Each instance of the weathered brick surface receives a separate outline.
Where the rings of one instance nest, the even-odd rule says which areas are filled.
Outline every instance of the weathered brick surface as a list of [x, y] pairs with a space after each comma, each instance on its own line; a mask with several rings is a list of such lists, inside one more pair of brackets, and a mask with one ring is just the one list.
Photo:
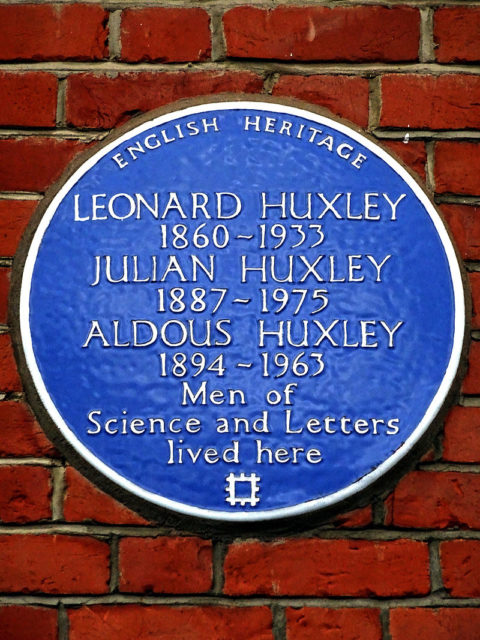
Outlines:
[[43, 456], [55, 456], [55, 449], [35, 420], [27, 405], [22, 402], [9, 400], [9, 401], [0, 402], [0, 457]]
[[478, 207], [459, 204], [442, 204], [440, 209], [451, 233], [462, 258], [469, 260], [480, 260], [480, 208]]
[[[225, 561], [225, 592], [230, 595], [252, 595], [256, 594], [318, 596], [393, 596], [428, 593], [430, 583], [428, 571], [428, 548], [424, 543], [408, 540], [381, 541], [301, 539], [272, 544], [257, 542], [245, 542], [232, 545], [228, 550]], [[298, 557], [308, 558], [308, 563], [303, 563], [301, 572], [298, 571]], [[406, 562], [411, 569], [405, 573]]]
[[475, 62], [480, 60], [480, 9], [476, 7], [458, 6], [451, 7], [443, 7], [436, 10], [434, 16], [434, 36], [436, 56], [437, 61], [444, 63], [453, 62]]
[[[57, 96], [57, 79], [53, 74], [45, 73], [10, 73], [0, 72], [0, 92], [2, 99], [0, 106], [0, 125], [5, 125], [25, 127], [54, 127], [56, 120]], [[35, 104], [35, 109], [32, 109], [32, 104]], [[1, 18], [1, 6], [0, 8], [0, 20]]]
[[200, 593], [208, 591], [212, 584], [212, 547], [211, 542], [192, 537], [178, 538], [161, 537], [163, 538], [125, 538], [120, 541], [119, 552], [120, 580], [120, 591], [126, 592], [183, 593]]
[[64, 501], [64, 517], [67, 522], [83, 522], [87, 521], [125, 525], [141, 525], [148, 524], [148, 521], [126, 507], [96, 487], [72, 467], [67, 467], [65, 475], [66, 487]]
[[153, 8], [130, 9], [123, 12], [121, 27], [121, 43], [122, 59], [130, 62], [145, 61], [184, 62], [205, 60], [210, 57], [211, 48], [210, 21], [208, 13], [200, 8], [168, 8], [157, 7]]
[[[453, 75], [447, 74], [439, 76], [397, 74], [384, 76], [381, 81], [382, 109], [381, 108], [380, 126], [386, 127], [426, 129], [471, 129], [480, 127], [480, 78], [472, 75]], [[467, 103], [469, 108], [464, 108]]]
[[286, 75], [280, 78], [275, 85], [272, 94], [276, 96], [282, 96], [293, 97], [325, 108], [340, 117], [351, 121], [363, 127], [368, 125], [369, 84], [367, 79], [359, 77], [316, 75], [306, 77], [302, 76]]
[[468, 274], [469, 282], [471, 290], [472, 300], [472, 314], [471, 323], [472, 329], [480, 329], [480, 272], [473, 272]]
[[393, 524], [400, 527], [415, 528], [435, 528], [442, 529], [451, 527], [480, 529], [480, 475], [474, 473], [417, 471], [409, 474], [397, 485], [393, 495]]
[[0, 522], [17, 523], [32, 522], [51, 518], [51, 508], [50, 504], [51, 492], [50, 474], [48, 469], [40, 467], [21, 465], [19, 466], [0, 466]]
[[443, 458], [448, 461], [470, 463], [480, 463], [480, 408], [474, 407], [454, 407], [450, 412], [446, 420], [445, 424], [443, 448]]
[[299, 609], [288, 608], [286, 613], [287, 631], [287, 640], [317, 640], [323, 637], [329, 640], [382, 640], [382, 630], [380, 620], [379, 609], [328, 609], [303, 607]]
[[440, 553], [443, 583], [448, 592], [455, 597], [476, 597], [480, 596], [480, 541], [476, 540], [454, 540], [443, 542], [440, 546]]
[[477, 640], [480, 628], [480, 610], [475, 608], [446, 608], [442, 609], [420, 608], [399, 608], [391, 610], [390, 619], [390, 631], [392, 640], [418, 640], [418, 638], [431, 638], [437, 640]]
[[450, 193], [470, 195], [480, 195], [480, 147], [479, 143], [450, 141], [439, 141], [435, 146], [435, 176], [436, 192], [441, 193]]
[[10, 281], [11, 269], [7, 268], [0, 268], [0, 324], [6, 324], [7, 320], [8, 312], [8, 298], [10, 286]]
[[[480, 616], [475, 599], [468, 609], [460, 598], [479, 598], [480, 541], [469, 537], [480, 529], [480, 475], [474, 465], [480, 464], [480, 408], [457, 406], [448, 415], [443, 433], [421, 461], [427, 466], [404, 477], [386, 500], [383, 524], [377, 496], [369, 506], [335, 516], [314, 530], [259, 542], [239, 534], [235, 541], [181, 529], [158, 528], [98, 489], [70, 466], [63, 473], [41, 458], [61, 459], [27, 408], [12, 355], [10, 333], [0, 333], [0, 592], [16, 603], [0, 606], [0, 640], [253, 640], [386, 640], [479, 640]], [[407, 3], [253, 3], [122, 2], [0, 2], [0, 127], [0, 324], [6, 331], [10, 266], [21, 236], [38, 203], [28, 192], [44, 193], [92, 139], [142, 113], [180, 99], [227, 92], [259, 94], [303, 100], [364, 128], [424, 181], [428, 172], [441, 210], [463, 260], [480, 262], [480, 125], [480, 83], [476, 65], [480, 60], [480, 8], [470, 3], [428, 4], [420, 0]], [[464, 389], [468, 404], [480, 397], [480, 342], [473, 341]], [[469, 263], [468, 272], [473, 298], [472, 329], [480, 330], [480, 273]], [[430, 577], [439, 571], [429, 563], [432, 541], [438, 541], [441, 573], [431, 588]], [[66, 612], [58, 609], [58, 595], [73, 595]], [[432, 17], [434, 32], [433, 62], [427, 61]], [[418, 596], [418, 608], [405, 608], [403, 599]], [[20, 602], [25, 593], [43, 606]], [[52, 515], [52, 477], [56, 483]], [[156, 597], [165, 604], [148, 605]], [[219, 594], [225, 606], [214, 605]], [[450, 527], [447, 541], [440, 532]]]
[[67, 118], [69, 123], [75, 126], [89, 128], [111, 128], [123, 122], [134, 114], [150, 110], [181, 98], [225, 92], [257, 92], [261, 90], [263, 82], [258, 75], [249, 71], [243, 72], [203, 72], [187, 73], [183, 71], [163, 73], [125, 73], [112, 77], [104, 75], [82, 74], [73, 75], [68, 79], [67, 94]]
[[371, 504], [366, 507], [338, 515], [332, 520], [336, 527], [345, 528], [361, 528], [370, 525], [373, 517]]
[[469, 352], [467, 373], [464, 379], [462, 389], [465, 394], [480, 394], [480, 342], [472, 341]]
[[33, 606], [27, 606], [9, 605], [0, 607], [0, 627], [2, 640], [57, 640], [57, 610], [52, 608]]
[[25, 60], [99, 60], [107, 56], [106, 38], [107, 34], [106, 24], [108, 13], [99, 6], [84, 4], [59, 5], [25, 4], [0, 5], [0, 23], [2, 27], [2, 37], [0, 41], [0, 60], [12, 61]]
[[33, 137], [17, 139], [0, 139], [0, 190], [11, 191], [17, 190], [22, 191], [44, 192], [52, 183], [58, 179], [68, 164], [76, 155], [88, 146], [84, 143], [74, 140], [65, 140], [43, 137]]
[[23, 232], [26, 227], [37, 204], [35, 200], [24, 200], [0, 199], [0, 255], [10, 257], [14, 255]]
[[0, 535], [0, 591], [5, 592], [33, 593], [40, 592], [51, 594], [67, 593], [74, 594], [88, 593], [99, 594], [108, 592], [110, 546], [105, 542], [88, 537], [65, 535], [46, 535]]
[[419, 13], [417, 9], [408, 7], [387, 8], [378, 6], [365, 7], [282, 7], [271, 9], [263, 9], [250, 6], [232, 8], [223, 16], [228, 56], [239, 58], [251, 58], [310, 61], [323, 60], [344, 60], [360, 62], [377, 60], [392, 61], [414, 60], [418, 58], [419, 35]]
[[14, 358], [10, 334], [0, 334], [0, 391], [8, 392], [13, 391], [20, 391], [22, 387]]
[[69, 640], [113, 640], [157, 640], [273, 640], [271, 611], [266, 607], [184, 607], [125, 605], [123, 606], [93, 606], [68, 610], [70, 631]]
[[394, 140], [382, 140], [381, 144], [394, 153], [405, 165], [416, 173], [424, 182], [426, 175], [426, 160], [427, 160], [425, 144], [421, 141], [410, 141], [406, 143], [402, 141]]

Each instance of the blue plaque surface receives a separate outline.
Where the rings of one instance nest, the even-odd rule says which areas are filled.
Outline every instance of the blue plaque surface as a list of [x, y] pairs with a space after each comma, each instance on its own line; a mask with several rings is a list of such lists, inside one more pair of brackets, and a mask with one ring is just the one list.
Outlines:
[[464, 336], [464, 298], [460, 268], [443, 222], [418, 184], [400, 164], [368, 138], [329, 117], [274, 102], [222, 101], [190, 106], [137, 123], [90, 155], [50, 199], [29, 246], [23, 270], [20, 298], [20, 327], [23, 353], [38, 396], [59, 431], [81, 457], [116, 484], [144, 500], [184, 514], [220, 520], [253, 521], [296, 515], [334, 505], [366, 488], [400, 461], [425, 433], [441, 407], [456, 375]]

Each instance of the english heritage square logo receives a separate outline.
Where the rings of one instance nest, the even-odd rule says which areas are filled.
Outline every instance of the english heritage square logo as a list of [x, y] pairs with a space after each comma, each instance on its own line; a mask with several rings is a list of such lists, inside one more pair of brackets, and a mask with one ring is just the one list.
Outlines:
[[404, 458], [427, 431], [440, 410], [456, 376], [464, 339], [465, 312], [461, 270], [442, 220], [417, 182], [396, 160], [363, 134], [325, 115], [277, 101], [211, 99], [154, 113], [108, 139], [60, 183], [33, 225], [19, 270], [18, 332], [24, 381], [41, 420], [49, 420], [76, 455], [117, 486], [145, 501], [182, 514], [223, 521], [264, 521], [332, 507], [368, 488]]

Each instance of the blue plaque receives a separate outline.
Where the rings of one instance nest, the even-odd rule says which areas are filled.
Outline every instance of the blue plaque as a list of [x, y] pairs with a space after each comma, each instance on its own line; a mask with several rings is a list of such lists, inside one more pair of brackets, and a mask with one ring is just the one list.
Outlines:
[[222, 521], [263, 521], [335, 506], [367, 488], [395, 466], [420, 441], [442, 407], [456, 375], [464, 341], [465, 310], [461, 270], [443, 222], [419, 184], [402, 165], [370, 139], [345, 124], [303, 108], [272, 101], [215, 99], [154, 113], [116, 133], [73, 169], [49, 198], [31, 233], [22, 267], [19, 322], [24, 378], [69, 447], [109, 481], [146, 502], [186, 515]]

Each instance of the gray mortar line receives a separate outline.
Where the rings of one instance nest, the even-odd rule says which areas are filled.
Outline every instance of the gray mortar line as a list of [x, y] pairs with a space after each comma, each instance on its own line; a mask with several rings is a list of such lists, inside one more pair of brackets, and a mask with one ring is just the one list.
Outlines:
[[217, 595], [221, 595], [224, 587], [224, 562], [228, 546], [222, 541], [213, 541], [212, 558], [212, 594]]
[[[410, 140], [425, 141], [450, 140], [476, 143], [480, 142], [480, 131], [466, 130], [449, 131], [439, 130], [412, 129], [408, 128], [391, 129], [377, 128], [374, 122], [369, 124], [369, 132], [379, 140], [393, 140], [400, 141], [404, 140], [407, 133]], [[24, 128], [0, 128], [0, 139], [9, 139], [14, 138], [19, 139], [37, 137], [42, 137], [56, 139], [75, 140], [87, 143], [100, 141], [110, 133], [111, 129], [84, 129], [72, 127], [68, 128], [46, 129]], [[279, 76], [275, 73], [265, 75], [263, 92], [270, 94], [275, 83]], [[12, 199], [17, 194], [13, 192], [6, 192], [11, 194]], [[370, 105], [374, 110], [377, 107]], [[370, 102], [372, 101], [370, 92]], [[21, 199], [22, 195], [17, 197]]]
[[420, 35], [419, 58], [420, 62], [426, 63], [435, 61], [433, 32], [434, 10], [428, 6], [420, 9], [420, 16], [421, 20], [420, 29]]
[[480, 474], [480, 464], [462, 463], [436, 462], [426, 462], [424, 463], [420, 463], [417, 467], [418, 470], [427, 471], [449, 472], [472, 473]]
[[1, 62], [0, 71], [14, 72], [43, 71], [54, 73], [64, 78], [66, 74], [89, 73], [106, 75], [110, 73], [163, 73], [194, 72], [198, 71], [249, 72], [261, 74], [276, 72], [292, 75], [340, 75], [361, 76], [397, 73], [404, 74], [424, 74], [436, 76], [446, 74], [478, 75], [480, 71], [480, 64], [448, 64], [412, 62], [336, 62], [280, 61], [268, 59], [243, 58], [231, 58], [218, 63], [212, 60], [175, 63], [149, 62], [122, 62], [111, 60], [104, 60], [95, 62], [55, 61]]
[[478, 397], [468, 396], [464, 396], [460, 398], [459, 405], [465, 407], [473, 407], [477, 408], [480, 407], [480, 398]]
[[[296, 539], [323, 540], [362, 540], [374, 542], [385, 542], [405, 539], [421, 542], [428, 542], [433, 539], [440, 540], [450, 540], [455, 539], [480, 540], [480, 529], [462, 529], [458, 528], [446, 530], [430, 529], [405, 529], [389, 527], [379, 529], [325, 529], [318, 533], [304, 532], [297, 532], [288, 538], [275, 536], [275, 534], [250, 536], [251, 540], [260, 541], [269, 544], [277, 544], [284, 540]], [[148, 526], [140, 527], [131, 526], [65, 523], [39, 524], [32, 523], [27, 525], [7, 524], [0, 524], [0, 535], [42, 535], [46, 534], [59, 535], [92, 536], [104, 539], [114, 535], [142, 538], [143, 537], [191, 537], [191, 532], [171, 532]], [[236, 538], [232, 543], [246, 543], [245, 538]], [[205, 536], [204, 539], [211, 541], [211, 537]]]
[[263, 92], [268, 95], [272, 95], [273, 89], [278, 80], [279, 80], [280, 76], [278, 73], [267, 73], [267, 74], [264, 81], [263, 88]]
[[444, 598], [446, 594], [443, 583], [442, 577], [439, 548], [439, 541], [432, 540], [429, 545], [430, 570], [431, 592], [435, 595]]
[[383, 139], [404, 140], [407, 133], [411, 140], [470, 140], [477, 142], [480, 137], [480, 131], [468, 130], [461, 129], [452, 131], [453, 130], [418, 129], [402, 128], [395, 129], [375, 128], [372, 133], [379, 139]]
[[64, 517], [63, 509], [64, 505], [65, 489], [65, 468], [62, 466], [55, 466], [51, 472], [53, 490], [52, 491], [52, 497], [51, 501], [52, 507], [52, 521], [63, 521]]
[[381, 111], [381, 76], [374, 76], [369, 81], [369, 102], [368, 109], [369, 113], [368, 118], [368, 130], [370, 131], [375, 130], [379, 123]]
[[[471, 206], [480, 206], [480, 196], [470, 196], [450, 194], [435, 194], [435, 202], [438, 204], [459, 204]], [[474, 264], [474, 261], [471, 262]]]
[[39, 192], [7, 191], [0, 191], [0, 199], [23, 200], [33, 200], [38, 201], [44, 196]]
[[32, 466], [55, 467], [53, 468], [61, 467], [63, 461], [56, 459], [52, 458], [32, 457], [27, 457], [17, 458], [9, 457], [7, 458], [0, 458], [0, 466]]
[[58, 631], [58, 640], [68, 640], [69, 634], [69, 622], [67, 612], [63, 603], [60, 603], [58, 607], [58, 615], [57, 619]]
[[[109, 15], [108, 26], [108, 43], [110, 60], [115, 61], [121, 58], [121, 17], [122, 11], [114, 8], [112, 9]], [[128, 8], [127, 4], [124, 8]]]
[[42, 137], [60, 139], [72, 139], [84, 142], [92, 142], [100, 140], [108, 133], [104, 130], [95, 130], [91, 131], [79, 130], [73, 128], [67, 129], [63, 128], [59, 129], [4, 129], [0, 128], [0, 139], [11, 138], [23, 138]]
[[223, 16], [224, 10], [220, 7], [212, 7], [210, 11], [210, 22], [211, 44], [211, 58], [212, 62], [221, 62], [225, 60], [226, 56], [226, 45], [223, 27]]
[[120, 578], [119, 567], [119, 539], [117, 535], [112, 535], [110, 542], [110, 578], [109, 589], [110, 593], [114, 593], [118, 592]]
[[434, 455], [435, 462], [441, 462], [443, 459], [443, 450], [444, 428], [444, 424], [442, 429], [438, 432], [433, 441], [433, 445]]
[[387, 597], [383, 596], [367, 598], [354, 596], [348, 597], [280, 596], [254, 596], [247, 598], [245, 596], [217, 597], [195, 594], [164, 595], [120, 594], [95, 595], [90, 594], [76, 595], [20, 594], [0, 594], [0, 605], [19, 604], [55, 606], [60, 603], [66, 606], [74, 606], [104, 604], [117, 605], [130, 604], [182, 606], [225, 606], [231, 608], [245, 608], [266, 606], [289, 607], [299, 608], [306, 607], [335, 609], [348, 608], [408, 608], [412, 607], [433, 608], [478, 608], [480, 604], [480, 598], [462, 598], [440, 597], [432, 595], [423, 596]]
[[58, 78], [57, 102], [56, 111], [56, 127], [65, 127], [65, 113], [66, 91], [66, 80], [63, 76], [63, 78]]
[[383, 527], [385, 523], [386, 513], [386, 509], [384, 499], [378, 498], [372, 501], [372, 514], [373, 524], [376, 526]]
[[435, 193], [435, 179], [434, 172], [435, 150], [435, 143], [431, 141], [427, 141], [425, 144], [426, 150], [426, 156], [427, 156], [425, 169], [426, 173], [426, 183], [427, 187], [431, 193]]
[[284, 607], [275, 604], [271, 607], [272, 617], [272, 631], [274, 640], [287, 640], [287, 629], [286, 612]]

